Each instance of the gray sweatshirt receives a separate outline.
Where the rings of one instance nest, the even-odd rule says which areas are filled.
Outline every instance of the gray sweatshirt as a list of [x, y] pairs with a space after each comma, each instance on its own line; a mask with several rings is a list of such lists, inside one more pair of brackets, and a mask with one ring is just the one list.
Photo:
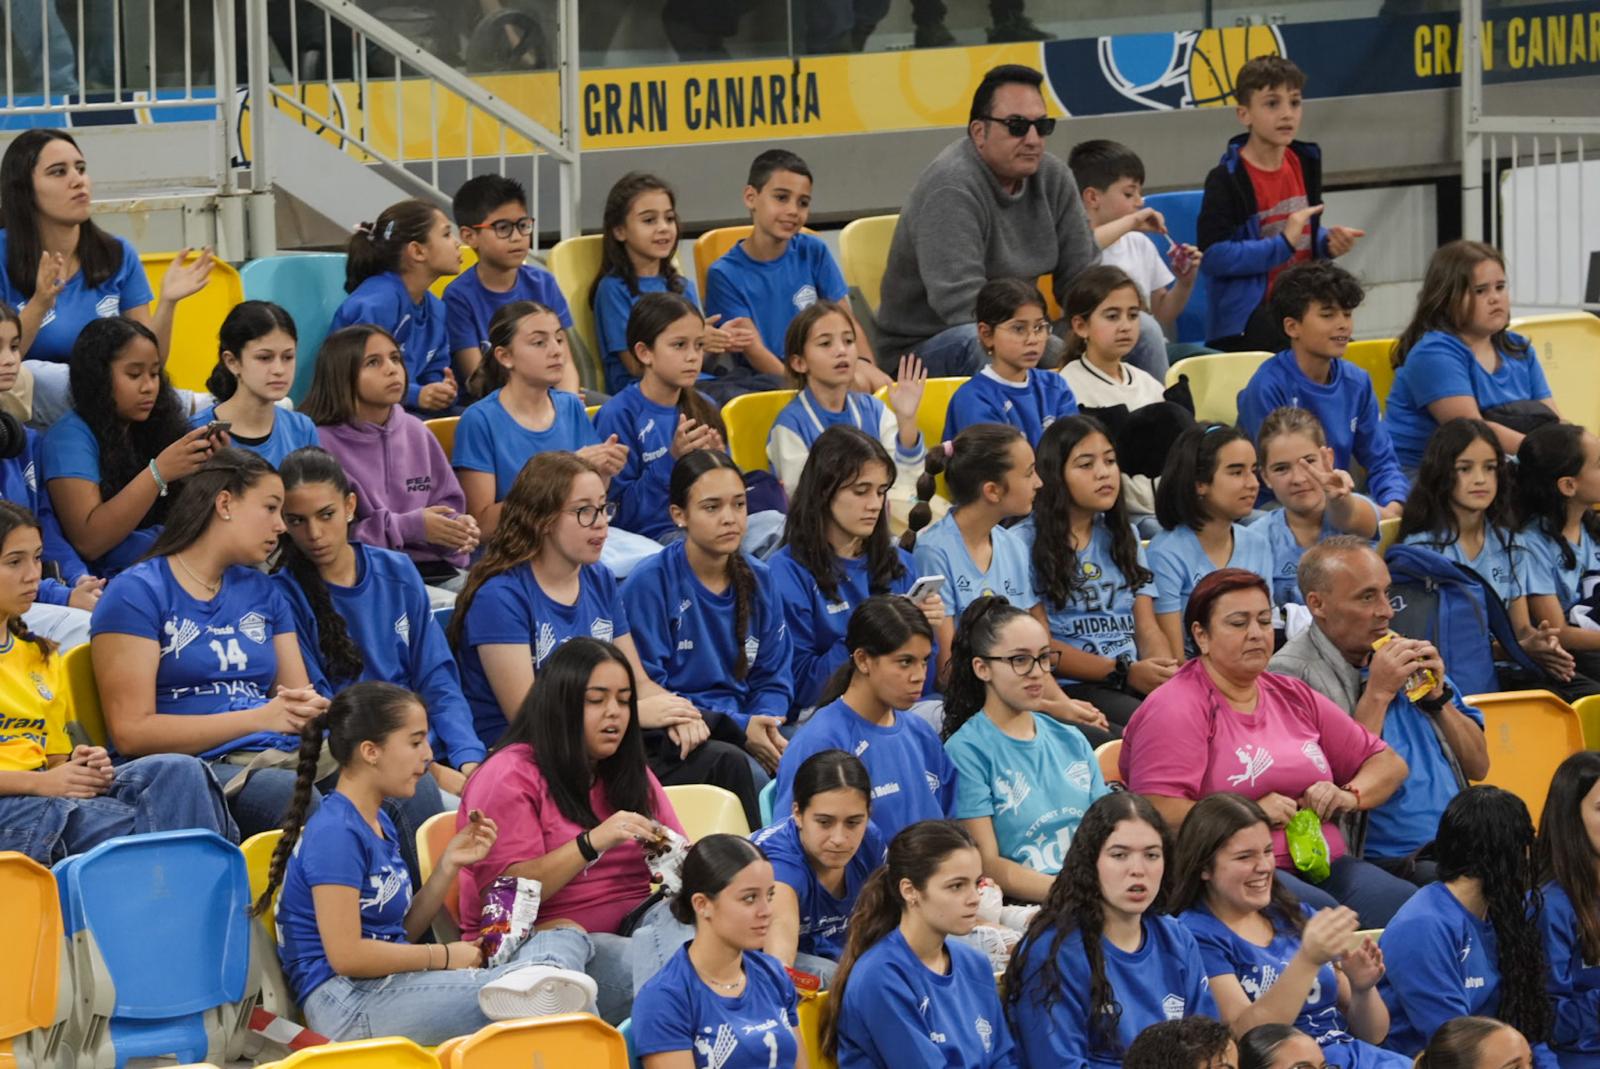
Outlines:
[[877, 316], [882, 332], [881, 352], [901, 352], [949, 327], [974, 322], [977, 291], [990, 279], [1013, 277], [1031, 280], [1052, 272], [1058, 300], [1076, 275], [1099, 261], [1099, 250], [1070, 170], [1059, 157], [1044, 153], [1038, 170], [1015, 195], [1007, 192], [982, 160], [970, 138], [965, 136], [942, 151], [924, 170], [903, 206], [891, 246]]

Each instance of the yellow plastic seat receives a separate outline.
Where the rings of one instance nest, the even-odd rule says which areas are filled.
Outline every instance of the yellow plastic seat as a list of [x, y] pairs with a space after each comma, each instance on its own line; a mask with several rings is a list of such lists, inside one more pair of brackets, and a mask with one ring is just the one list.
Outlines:
[[1553, 774], [1562, 761], [1585, 747], [1580, 717], [1572, 707], [1549, 691], [1515, 691], [1471, 696], [1465, 700], [1479, 709], [1484, 717], [1490, 770], [1481, 782], [1511, 791], [1525, 802], [1537, 827]]
[[[258, 1007], [276, 1015], [298, 1021], [302, 1020], [292, 992], [277, 955], [276, 905], [281, 889], [280, 885], [266, 910], [254, 918], [251, 934], [251, 978], [246, 998], [235, 1021], [227, 1050], [229, 1059], [255, 1057], [273, 1044], [249, 1029], [250, 1014]], [[272, 858], [282, 836], [282, 829], [272, 829], [249, 837], [239, 846], [246, 865], [252, 904], [265, 892], [269, 877]]]
[[578, 1013], [491, 1023], [469, 1036], [454, 1040], [441, 1049], [440, 1065], [445, 1069], [499, 1069], [510, 1066], [582, 1067], [586, 1069], [627, 1069], [629, 1064], [626, 1043], [617, 1030], [591, 1014]]
[[586, 406], [586, 412], [589, 418], [592, 422], [602, 406], [598, 404], [595, 404]]
[[723, 408], [721, 414], [727, 432], [730, 457], [741, 469], [748, 472], [766, 470], [769, 466], [766, 448], [768, 437], [779, 413], [796, 396], [797, 390], [786, 389], [750, 393], [734, 397]]
[[319, 1069], [440, 1069], [440, 1063], [435, 1056], [409, 1039], [398, 1037], [385, 1037], [313, 1046], [299, 1051], [280, 1061], [268, 1064], [276, 1069], [296, 1069], [303, 1066]]
[[1399, 517], [1381, 518], [1378, 525], [1378, 541], [1377, 550], [1380, 555], [1386, 554], [1388, 548], [1397, 541], [1401, 521]]
[[459, 273], [440, 277], [429, 288], [431, 293], [442, 300], [445, 288], [463, 273], [477, 264], [478, 258], [474, 250], [463, 244], [460, 250], [460, 268]]
[[[171, 342], [166, 364], [166, 371], [173, 384], [179, 388], [200, 391], [217, 363], [220, 327], [229, 312], [245, 299], [243, 285], [238, 271], [228, 263], [218, 260], [214, 264], [205, 286], [198, 292], [179, 302], [174, 315]], [[152, 316], [160, 298], [162, 280], [178, 253], [147, 253], [140, 256], [155, 297], [150, 308]]]
[[[753, 225], [746, 224], [712, 229], [704, 233], [696, 240], [693, 251], [698, 291], [703, 305], [707, 291], [709, 267], [753, 232]], [[808, 228], [801, 228], [803, 232], [815, 236], [816, 232]]]
[[1123, 741], [1119, 739], [1111, 739], [1096, 747], [1095, 752], [1103, 778], [1108, 785], [1114, 782], [1122, 782], [1119, 764]]
[[434, 436], [439, 443], [448, 459], [453, 458], [453, 446], [456, 430], [460, 420], [459, 416], [432, 418], [424, 421], [424, 425]]
[[547, 263], [569, 305], [573, 317], [574, 329], [596, 361], [603, 359], [603, 355], [599, 353], [593, 309], [589, 296], [602, 264], [602, 235], [595, 234], [564, 239], [549, 250]]
[[[943, 434], [950, 402], [956, 390], [968, 381], [968, 376], [931, 378], [927, 379], [917, 415], [917, 423], [928, 449], [943, 443]], [[881, 402], [888, 405], [888, 387], [882, 387], [873, 394]]]
[[[252, 901], [257, 900], [267, 887], [272, 857], [283, 834], [281, 829], [273, 829], [250, 836], [239, 847], [245, 859]], [[270, 908], [258, 916], [269, 935], [276, 941], [276, 927], [274, 909]], [[280, 887], [274, 895], [273, 904], [275, 906]]]
[[723, 788], [707, 784], [669, 785], [664, 791], [689, 839], [694, 842], [707, 834], [724, 833], [747, 836], [751, 830], [738, 796]]
[[[456, 811], [451, 810], [430, 816], [416, 831], [416, 841], [420, 878], [424, 883], [430, 878], [438, 860], [456, 833]], [[452, 923], [459, 925], [459, 879], [453, 881], [444, 898], [444, 908]]]
[[109, 746], [109, 738], [92, 663], [90, 644], [84, 643], [68, 651], [63, 659], [74, 718], [92, 745]]
[[797, 1007], [798, 1025], [797, 1033], [801, 1044], [805, 1050], [807, 1065], [812, 1069], [837, 1069], [837, 1061], [822, 1055], [820, 1034], [821, 1020], [831, 997], [830, 992], [825, 990], [814, 994], [801, 994]]
[[1344, 358], [1368, 373], [1381, 412], [1386, 409], [1386, 401], [1395, 377], [1395, 370], [1391, 364], [1391, 354], [1397, 339], [1389, 339], [1352, 341], [1347, 347]]
[[1600, 695], [1591, 695], [1579, 699], [1574, 705], [1574, 709], [1578, 716], [1585, 749], [1600, 749]]
[[1511, 321], [1510, 329], [1528, 337], [1534, 348], [1552, 392], [1552, 397], [1565, 420], [1581, 425], [1593, 432], [1600, 433], [1600, 328], [1600, 318], [1586, 312], [1565, 313], [1522, 317]]
[[1273, 355], [1262, 350], [1232, 353], [1203, 354], [1187, 358], [1169, 368], [1165, 384], [1171, 386], [1177, 383], [1180, 375], [1186, 375], [1194, 398], [1197, 419], [1216, 421], [1231, 425], [1238, 421], [1237, 396], [1260, 365]]
[[0, 902], [6, 903], [6, 963], [0, 970], [0, 1066], [43, 1065], [69, 1053], [59, 1048], [60, 1033], [56, 1026], [65, 1020], [72, 1006], [70, 983], [62, 967], [65, 944], [57, 885], [50, 871], [22, 853], [7, 851], [0, 853]]
[[840, 233], [840, 249], [841, 269], [847, 285], [859, 291], [869, 308], [876, 312], [880, 304], [882, 279], [886, 271], [890, 247], [899, 216], [895, 214], [857, 219], [846, 225]]

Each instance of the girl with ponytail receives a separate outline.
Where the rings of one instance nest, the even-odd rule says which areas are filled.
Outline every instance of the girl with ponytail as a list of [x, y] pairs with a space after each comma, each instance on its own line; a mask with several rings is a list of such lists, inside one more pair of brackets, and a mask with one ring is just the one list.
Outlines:
[[0, 850], [20, 852], [47, 866], [118, 835], [181, 829], [212, 830], [232, 840], [238, 835], [217, 787], [202, 761], [183, 754], [153, 755], [114, 766], [104, 747], [73, 744], [66, 730], [74, 715], [63, 660], [52, 642], [34, 633], [23, 620], [35, 599], [41, 581], [43, 540], [39, 522], [27, 509], [8, 501], [0, 501], [0, 699], [7, 715], [0, 719]]
[[[1537, 1057], [1527, 1038], [1511, 1025], [1485, 1016], [1457, 1017], [1447, 1022], [1436, 1031], [1414, 1063], [1415, 1069], [1531, 1069], [1549, 1064], [1541, 1057]], [[1240, 1069], [1247, 1069], [1242, 1061]]]
[[1165, 915], [1166, 867], [1172, 844], [1165, 822], [1142, 796], [1124, 792], [1105, 795], [1088, 808], [1047, 897], [1012, 956], [1003, 982], [1007, 1013], [1027, 1066], [1066, 1065], [1108, 1069], [1118, 1066], [1132, 1039], [1154, 1022], [1198, 1014], [1217, 1017], [1197, 943], [1177, 918]]
[[1046, 630], [1034, 617], [997, 596], [982, 596], [967, 607], [956, 635], [945, 693], [944, 746], [958, 773], [954, 815], [973, 837], [983, 858], [985, 872], [1009, 898], [1038, 903], [1045, 899], [1086, 809], [1108, 791], [1090, 743], [1081, 731], [1035, 712], [1058, 660]]
[[280, 468], [285, 490], [284, 519], [286, 530], [274, 576], [294, 616], [300, 649], [313, 685], [327, 697], [350, 683], [373, 680], [392, 683], [419, 693], [430, 710], [431, 744], [448, 758], [448, 765], [435, 761], [429, 770], [442, 789], [459, 796], [465, 778], [485, 757], [485, 747], [472, 728], [472, 716], [464, 698], [454, 657], [430, 608], [429, 594], [413, 564], [404, 554], [350, 540], [356, 496], [338, 460], [321, 448], [309, 447], [290, 453]]
[[229, 313], [220, 328], [218, 361], [205, 386], [217, 403], [200, 408], [190, 420], [190, 428], [204, 428], [214, 421], [226, 422], [230, 444], [255, 452], [276, 467], [295, 449], [318, 444], [316, 425], [305, 414], [280, 408], [277, 403], [288, 396], [296, 376], [296, 325], [286, 309], [272, 302], [252, 300], [239, 303]]
[[768, 566], [740, 550], [748, 519], [744, 480], [736, 465], [724, 453], [702, 450], [688, 453], [674, 466], [669, 486], [670, 516], [685, 537], [636, 567], [622, 591], [640, 661], [649, 679], [687, 699], [721, 726], [771, 774], [788, 742], [778, 730], [787, 718], [792, 696], [789, 639]]
[[[474, 942], [421, 943], [461, 870], [485, 858], [497, 838], [495, 821], [479, 815], [448, 842], [431, 876], [413, 896], [411, 877], [399, 852], [397, 830], [384, 808], [385, 799], [407, 798], [426, 775], [432, 759], [427, 712], [415, 694], [389, 683], [369, 682], [351, 685], [306, 726], [301, 738], [295, 791], [256, 912], [264, 911], [281, 885], [276, 913], [280, 961], [310, 1028], [335, 1040], [397, 1034], [430, 1046], [488, 1023], [479, 998], [484, 985], [507, 978], [485, 1002], [495, 1005], [497, 1016], [533, 1016], [582, 1010], [595, 999], [596, 985], [582, 971], [593, 949], [583, 931], [567, 926], [539, 930], [502, 966], [484, 970], [482, 952]], [[339, 771], [338, 786], [306, 820], [324, 738]]]
[[971, 837], [957, 823], [929, 819], [902, 829], [890, 842], [885, 863], [861, 890], [822, 1026], [822, 1051], [843, 1069], [887, 1069], [904, 1066], [939, 1066], [951, 1069], [1016, 1069], [1024, 1064], [1001, 1006], [988, 957], [960, 940], [976, 926], [981, 859]]

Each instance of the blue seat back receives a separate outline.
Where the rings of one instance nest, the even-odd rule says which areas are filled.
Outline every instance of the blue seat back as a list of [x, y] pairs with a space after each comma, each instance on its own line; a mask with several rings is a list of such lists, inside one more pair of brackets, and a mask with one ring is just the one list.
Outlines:
[[292, 253], [249, 262], [240, 273], [247, 299], [271, 301], [284, 307], [294, 319], [297, 330], [297, 367], [289, 397], [298, 405], [309, 390], [314, 372], [316, 357], [336, 311], [347, 295], [344, 290], [346, 256], [341, 253]]
[[[1175, 243], [1197, 245], [1198, 218], [1203, 194], [1199, 189], [1155, 194], [1143, 198], [1145, 205], [1161, 212], [1165, 219], [1169, 235]], [[1199, 343], [1206, 341], [1206, 312], [1208, 280], [1201, 272], [1197, 276], [1189, 301], [1177, 320], [1175, 337], [1167, 339], [1174, 342]], [[1168, 244], [1157, 235], [1145, 235], [1157, 248], [1163, 260], [1167, 261]]]

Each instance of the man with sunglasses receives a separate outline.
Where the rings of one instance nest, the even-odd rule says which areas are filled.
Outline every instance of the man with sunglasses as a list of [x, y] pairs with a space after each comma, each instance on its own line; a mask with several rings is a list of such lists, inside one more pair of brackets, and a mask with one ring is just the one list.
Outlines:
[[[1048, 115], [1039, 70], [1009, 63], [989, 70], [975, 91], [966, 136], [943, 150], [921, 175], [902, 208], [882, 285], [879, 358], [889, 368], [907, 351], [916, 351], [932, 376], [972, 375], [986, 364], [975, 321], [976, 293], [990, 279], [1013, 277], [1032, 280], [1051, 273], [1058, 301], [1077, 274], [1098, 262], [1099, 251], [1074, 180], [1065, 162], [1044, 150], [1057, 121]], [[1059, 362], [1063, 341], [1053, 337], [1046, 362]], [[1144, 368], [1146, 338], [1128, 359]], [[1160, 343], [1160, 367], [1165, 370], [1164, 338]]]

